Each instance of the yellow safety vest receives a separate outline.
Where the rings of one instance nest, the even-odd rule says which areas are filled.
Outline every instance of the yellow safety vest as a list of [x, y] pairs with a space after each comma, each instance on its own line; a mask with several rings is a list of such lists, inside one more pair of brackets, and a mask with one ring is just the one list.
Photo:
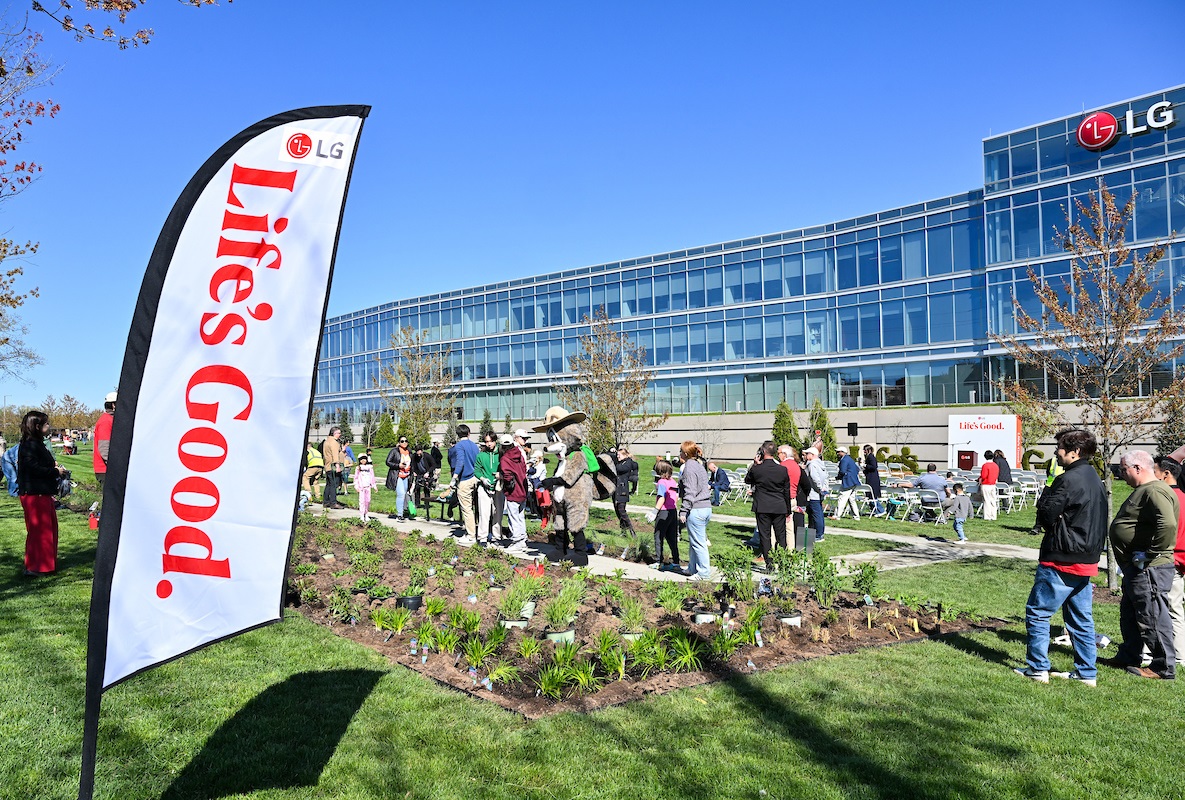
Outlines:
[[316, 447], [309, 444], [306, 455], [307, 467], [324, 467], [324, 460], [322, 455]]

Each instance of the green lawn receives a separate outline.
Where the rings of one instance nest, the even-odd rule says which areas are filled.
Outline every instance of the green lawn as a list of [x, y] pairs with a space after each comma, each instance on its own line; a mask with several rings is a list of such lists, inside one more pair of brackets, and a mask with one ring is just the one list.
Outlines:
[[[566, 714], [531, 723], [428, 681], [291, 613], [284, 622], [216, 645], [115, 687], [104, 700], [96, 796], [107, 798], [508, 798], [983, 798], [1163, 798], [1180, 796], [1179, 774], [1166, 744], [1185, 739], [1179, 685], [1150, 682], [1104, 668], [1098, 690], [1059, 682], [1040, 687], [1011, 673], [1024, 652], [1021, 626], [792, 665], [586, 715]], [[0, 638], [0, 731], [0, 798], [70, 798], [76, 795], [82, 711], [86, 621], [95, 541], [82, 516], [63, 512], [60, 574], [32, 582], [19, 576], [24, 534], [17, 504], [0, 500]], [[987, 559], [884, 573], [883, 591], [929, 597], [1010, 619], [1021, 615], [1032, 577], [1032, 564]], [[1117, 607], [1096, 606], [1101, 629], [1116, 639]], [[1068, 651], [1056, 649], [1055, 666], [1069, 668]]]

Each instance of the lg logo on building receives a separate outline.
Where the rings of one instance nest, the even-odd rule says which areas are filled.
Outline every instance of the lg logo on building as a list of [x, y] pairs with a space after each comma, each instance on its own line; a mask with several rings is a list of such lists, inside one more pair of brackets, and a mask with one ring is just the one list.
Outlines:
[[1145, 115], [1145, 125], [1136, 124], [1135, 113], [1131, 110], [1127, 110], [1122, 128], [1115, 116], [1105, 111], [1100, 111], [1089, 114], [1079, 124], [1076, 132], [1078, 142], [1083, 148], [1094, 151], [1100, 151], [1110, 146], [1123, 133], [1133, 136], [1152, 130], [1162, 130], [1171, 126], [1176, 119], [1171, 102], [1161, 101], [1150, 106]]
[[350, 152], [352, 148], [352, 141], [347, 141], [338, 134], [301, 129], [290, 130], [284, 138], [280, 154], [280, 160], [289, 162], [317, 166], [327, 166], [344, 170], [349, 164]]

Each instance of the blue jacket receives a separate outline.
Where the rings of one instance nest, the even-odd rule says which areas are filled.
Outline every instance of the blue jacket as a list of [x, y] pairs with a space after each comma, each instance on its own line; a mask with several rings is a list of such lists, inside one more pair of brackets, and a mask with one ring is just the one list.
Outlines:
[[19, 442], [10, 446], [0, 458], [0, 467], [6, 480], [8, 493], [14, 497], [18, 495], [17, 470], [17, 454]]
[[854, 488], [860, 484], [860, 473], [858, 465], [851, 455], [845, 452], [841, 457], [838, 463], [839, 474], [842, 489], [850, 489]]
[[471, 440], [467, 438], [458, 441], [448, 452], [448, 459], [452, 473], [459, 480], [467, 480], [473, 477], [477, 456], [479, 451], [477, 445]]

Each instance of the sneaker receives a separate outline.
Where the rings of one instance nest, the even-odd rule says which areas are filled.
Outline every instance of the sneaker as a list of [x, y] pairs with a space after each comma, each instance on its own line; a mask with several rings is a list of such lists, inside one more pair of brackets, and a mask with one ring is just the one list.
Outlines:
[[[1067, 634], [1063, 634], [1051, 639], [1051, 644], [1065, 646], [1071, 646], [1072, 642], [1070, 636]], [[1061, 677], [1066, 677], [1063, 675], [1058, 675]]]
[[655, 561], [657, 562], [652, 562], [646, 565], [649, 569], [658, 570], [662, 570], [663, 566], [662, 562]]
[[1035, 670], [1027, 666], [1024, 668], [1015, 668], [1013, 671], [1022, 676], [1030, 679], [1036, 682], [1046, 684], [1049, 682], [1050, 673], [1045, 670]]
[[1111, 644], [1111, 640], [1107, 636], [1103, 635], [1099, 635], [1096, 639], [1096, 647], [1099, 649], [1104, 649]]
[[816, 542], [821, 542], [825, 540], [825, 536], [816, 536], [814, 540]]
[[1062, 679], [1067, 679], [1073, 682], [1077, 682], [1089, 687], [1097, 687], [1097, 680], [1094, 678], [1084, 678], [1076, 670], [1071, 672], [1049, 672], [1050, 677]]

